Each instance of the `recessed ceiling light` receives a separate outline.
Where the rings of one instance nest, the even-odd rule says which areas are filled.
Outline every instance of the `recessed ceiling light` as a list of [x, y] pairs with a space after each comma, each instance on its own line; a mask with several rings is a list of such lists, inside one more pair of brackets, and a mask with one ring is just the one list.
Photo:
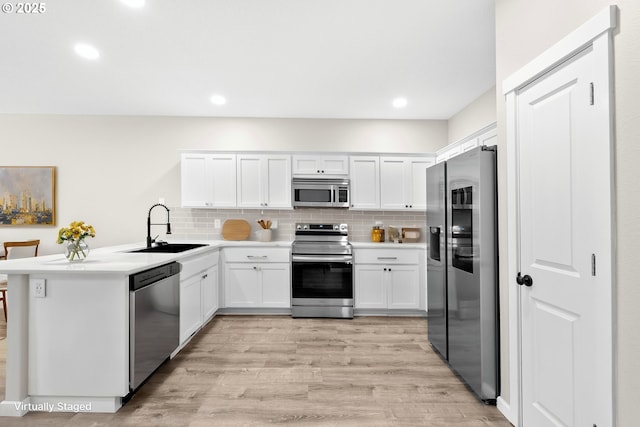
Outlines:
[[211, 104], [212, 102], [214, 105], [221, 106], [225, 104], [226, 104], [226, 100], [224, 96], [217, 94], [215, 94], [210, 97]]
[[98, 59], [100, 55], [98, 50], [94, 47], [90, 45], [83, 43], [78, 43], [74, 45], [74, 50], [76, 54], [86, 59], [93, 60]]
[[120, 0], [122, 3], [130, 7], [135, 8], [142, 8], [145, 4], [145, 0]]
[[400, 109], [406, 107], [408, 102], [406, 98], [400, 97], [396, 98], [392, 101], [393, 108]]

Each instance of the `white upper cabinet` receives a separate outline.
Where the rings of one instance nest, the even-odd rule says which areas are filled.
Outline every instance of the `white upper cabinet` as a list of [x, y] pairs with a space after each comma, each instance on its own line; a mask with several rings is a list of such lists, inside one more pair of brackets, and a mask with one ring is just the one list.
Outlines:
[[351, 209], [364, 210], [374, 210], [380, 208], [380, 160], [379, 156], [350, 156], [350, 187]]
[[237, 207], [244, 208], [277, 209], [286, 209], [292, 207], [291, 196], [291, 155], [255, 154], [242, 154], [237, 156]]
[[479, 143], [479, 145], [492, 146], [498, 145], [497, 144], [497, 128], [493, 127], [478, 137]]
[[293, 176], [312, 177], [326, 175], [348, 176], [349, 172], [349, 157], [340, 155], [293, 155], [292, 159], [293, 163]]
[[181, 199], [183, 207], [226, 208], [236, 206], [236, 187], [235, 183], [236, 171], [236, 155], [226, 153], [182, 153], [181, 158]]
[[380, 158], [380, 207], [384, 210], [422, 210], [426, 209], [426, 169], [430, 166], [435, 163], [434, 158], [411, 157], [400, 157], [388, 156]]
[[436, 156], [436, 162], [439, 163], [447, 160], [459, 154], [463, 153], [479, 146], [488, 146], [497, 145], [497, 131], [496, 124], [493, 124], [473, 134], [466, 138], [448, 145], [437, 151]]

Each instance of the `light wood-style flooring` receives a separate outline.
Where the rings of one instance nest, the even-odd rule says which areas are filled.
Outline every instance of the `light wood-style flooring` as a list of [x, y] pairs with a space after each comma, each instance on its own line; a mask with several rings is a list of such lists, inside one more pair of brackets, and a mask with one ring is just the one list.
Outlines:
[[[426, 319], [406, 317], [359, 317], [352, 320], [318, 319], [295, 319], [285, 316], [221, 316], [215, 318], [172, 360], [164, 364], [117, 414], [67, 414], [31, 413], [20, 419], [1, 418], [2, 427], [26, 426], [260, 426], [273, 424], [316, 426], [398, 426], [511, 427], [495, 407], [479, 402], [431, 349], [427, 341]], [[4, 396], [5, 357], [4, 340], [0, 340], [0, 397]], [[0, 336], [6, 336], [6, 327], [0, 319]]]

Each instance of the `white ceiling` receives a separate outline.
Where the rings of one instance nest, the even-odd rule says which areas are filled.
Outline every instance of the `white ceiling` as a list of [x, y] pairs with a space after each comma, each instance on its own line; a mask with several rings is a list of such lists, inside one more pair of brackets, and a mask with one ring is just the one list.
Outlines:
[[[91, 114], [253, 117], [448, 119], [495, 84], [494, 0], [147, 0], [143, 9], [131, 9], [118, 0], [58, 0], [45, 2], [46, 12], [39, 14], [0, 13], [0, 113]], [[78, 57], [72, 48], [77, 41], [92, 44], [100, 51], [100, 58], [92, 62]], [[391, 100], [399, 95], [408, 98], [408, 106], [400, 111], [391, 107]], [[227, 98], [225, 106], [214, 106], [208, 99], [216, 92]]]

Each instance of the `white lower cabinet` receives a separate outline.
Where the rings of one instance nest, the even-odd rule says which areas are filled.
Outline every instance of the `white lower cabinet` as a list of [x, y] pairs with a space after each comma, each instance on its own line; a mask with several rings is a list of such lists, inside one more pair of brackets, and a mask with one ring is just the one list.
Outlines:
[[218, 284], [219, 280], [219, 269], [218, 265], [216, 265], [206, 270], [201, 280], [202, 311], [203, 322], [205, 322], [213, 316], [219, 307], [219, 288]]
[[224, 255], [225, 262], [224, 271], [224, 307], [229, 308], [290, 308], [290, 271], [289, 248], [224, 248]]
[[225, 307], [258, 307], [258, 290], [260, 279], [258, 270], [256, 265], [229, 263], [225, 263], [224, 291], [224, 302]]
[[259, 267], [261, 278], [261, 284], [260, 307], [279, 307], [286, 308], [290, 307], [290, 263], [285, 264], [264, 264]]
[[202, 326], [201, 305], [201, 276], [195, 276], [180, 282], [180, 343], [182, 343], [194, 333]]
[[180, 343], [182, 344], [203, 326], [215, 313], [219, 306], [218, 301], [219, 288], [218, 283], [218, 252], [197, 256], [180, 261], [182, 266], [180, 285]]
[[420, 250], [395, 249], [356, 249], [355, 254], [355, 300], [354, 305], [356, 309], [409, 309], [414, 310], [423, 309], [421, 302], [424, 294], [424, 276], [421, 272]]
[[355, 308], [364, 308], [387, 309], [387, 284], [385, 278], [382, 273], [384, 267], [377, 265], [355, 265]]

